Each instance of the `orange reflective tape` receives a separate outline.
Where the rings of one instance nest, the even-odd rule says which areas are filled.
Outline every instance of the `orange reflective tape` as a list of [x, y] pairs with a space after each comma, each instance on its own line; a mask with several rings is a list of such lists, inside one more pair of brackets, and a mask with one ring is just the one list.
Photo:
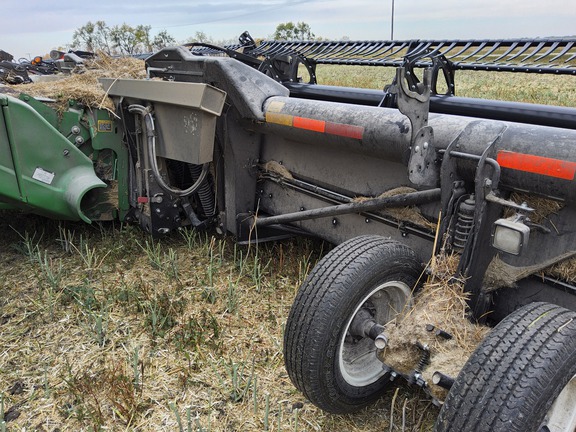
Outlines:
[[281, 108], [280, 103], [272, 102], [265, 116], [267, 122], [317, 132], [324, 133], [362, 140], [364, 132], [364, 127], [346, 124], [334, 123], [320, 120], [301, 117], [275, 112]]
[[568, 180], [574, 180], [576, 173], [576, 162], [565, 161], [551, 158], [507, 151], [498, 151], [497, 160], [501, 167], [548, 176]]
[[321, 133], [325, 132], [325, 121], [306, 118], [300, 117], [295, 116], [293, 122], [293, 126], [297, 128], [304, 129], [317, 132], [321, 132]]

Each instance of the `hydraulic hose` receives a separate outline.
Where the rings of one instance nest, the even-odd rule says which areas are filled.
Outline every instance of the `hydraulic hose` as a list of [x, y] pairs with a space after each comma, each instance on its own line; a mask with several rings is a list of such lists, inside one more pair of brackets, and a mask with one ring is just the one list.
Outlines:
[[188, 188], [183, 190], [169, 185], [165, 182], [160, 173], [157, 162], [156, 151], [155, 129], [153, 117], [149, 109], [141, 105], [133, 104], [128, 107], [128, 112], [138, 114], [143, 118], [146, 131], [148, 151], [150, 156], [151, 169], [155, 179], [161, 188], [167, 192], [182, 197], [188, 196], [196, 192], [205, 180], [209, 169], [209, 162], [203, 165], [198, 177], [194, 183]]

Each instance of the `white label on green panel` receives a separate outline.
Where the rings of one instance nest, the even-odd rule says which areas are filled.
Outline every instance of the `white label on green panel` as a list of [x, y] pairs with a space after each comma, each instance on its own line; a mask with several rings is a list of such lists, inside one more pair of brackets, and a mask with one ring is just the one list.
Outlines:
[[55, 174], [51, 172], [44, 170], [43, 168], [37, 167], [32, 177], [34, 179], [49, 185], [51, 184], [54, 178]]

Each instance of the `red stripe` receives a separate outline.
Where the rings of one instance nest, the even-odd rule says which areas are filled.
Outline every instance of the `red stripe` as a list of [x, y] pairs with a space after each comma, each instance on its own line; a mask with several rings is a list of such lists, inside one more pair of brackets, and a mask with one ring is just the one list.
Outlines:
[[326, 124], [326, 133], [357, 139], [363, 139], [364, 127], [351, 125], [328, 122]]
[[498, 152], [497, 161], [501, 167], [553, 177], [568, 180], [574, 180], [576, 172], [576, 162], [565, 161], [551, 158], [507, 151], [503, 151]]
[[295, 116], [293, 117], [289, 115], [268, 111], [266, 114], [266, 121], [272, 123], [284, 125], [306, 130], [323, 133], [326, 133], [359, 140], [363, 139], [364, 127], [346, 124], [328, 122], [321, 120], [307, 118]]
[[300, 117], [295, 116], [293, 120], [293, 126], [297, 128], [324, 133], [325, 129], [325, 121], [318, 120]]

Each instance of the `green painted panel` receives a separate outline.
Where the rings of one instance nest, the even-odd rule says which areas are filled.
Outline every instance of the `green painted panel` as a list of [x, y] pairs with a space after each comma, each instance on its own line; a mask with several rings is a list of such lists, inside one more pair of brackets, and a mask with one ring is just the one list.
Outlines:
[[[21, 198], [21, 208], [32, 209], [37, 213], [63, 219], [91, 221], [82, 211], [82, 199], [91, 189], [107, 187], [95, 174], [92, 161], [69, 141], [52, 125], [34, 109], [25, 103], [9, 96], [5, 96], [5, 101], [2, 105], [4, 122], [3, 126], [12, 154], [14, 173]], [[0, 201], [5, 197], [15, 196], [15, 182], [9, 184], [0, 183]]]

